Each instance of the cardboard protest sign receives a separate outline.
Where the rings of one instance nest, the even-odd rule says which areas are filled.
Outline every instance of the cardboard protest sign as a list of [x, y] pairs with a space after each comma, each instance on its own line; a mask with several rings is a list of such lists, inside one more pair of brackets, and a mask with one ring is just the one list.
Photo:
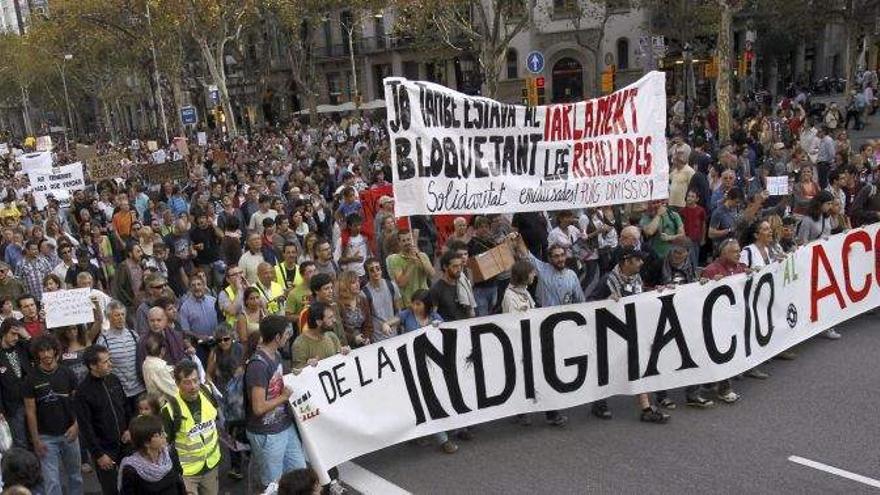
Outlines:
[[164, 149], [161, 150], [153, 151], [152, 156], [153, 162], [156, 164], [162, 164], [166, 162], [167, 158], [167, 157], [166, 153]]
[[525, 107], [462, 94], [433, 83], [411, 81], [401, 78], [384, 79], [391, 144], [394, 190], [399, 216], [474, 213], [500, 213], [581, 208], [668, 198], [668, 162], [665, 137], [666, 117], [665, 75], [661, 72], [651, 72], [636, 82], [612, 94], [588, 101], [533, 107]]
[[44, 209], [48, 204], [48, 195], [53, 196], [63, 206], [69, 205], [71, 192], [85, 188], [85, 183], [82, 163], [77, 162], [60, 167], [53, 168], [48, 171], [38, 171], [28, 174], [36, 206], [40, 209]]
[[198, 132], [197, 137], [197, 144], [200, 146], [207, 146], [207, 136], [206, 132]]
[[186, 162], [181, 160], [181, 161], [166, 162], [161, 164], [146, 164], [139, 166], [138, 171], [143, 178], [153, 184], [159, 184], [168, 181], [182, 180], [188, 178], [188, 172]]
[[157, 141], [152, 140], [148, 140], [147, 143], [147, 149], [152, 152], [154, 152], [158, 149], [158, 145]]
[[823, 331], [880, 305], [880, 285], [873, 282], [880, 274], [872, 252], [880, 242], [880, 223], [809, 244], [754, 273], [735, 275], [716, 281], [679, 285], [674, 289], [633, 295], [617, 301], [610, 300], [551, 307], [443, 323], [393, 337], [343, 355], [338, 354], [284, 377], [285, 384], [297, 393], [289, 398], [312, 467], [320, 474], [348, 460], [407, 440], [520, 414], [566, 409], [616, 395], [629, 395], [715, 382], [744, 372]]
[[185, 157], [189, 155], [189, 152], [187, 138], [183, 137], [174, 137], [174, 144], [181, 156]]
[[5, 157], [9, 152], [9, 148], [8, 143], [0, 143], [0, 156], [1, 156]]
[[87, 163], [94, 159], [97, 155], [97, 151], [96, 147], [91, 145], [77, 144], [76, 147], [76, 156], [77, 160]]
[[51, 136], [47, 135], [45, 136], [41, 136], [37, 137], [36, 142], [36, 151], [51, 151], [53, 147]]
[[34, 172], [51, 170], [54, 162], [51, 152], [46, 151], [42, 152], [28, 153], [17, 157], [24, 173], [29, 174]]
[[766, 178], [767, 182], [767, 190], [770, 196], [789, 195], [789, 176], [771, 176]]
[[93, 306], [89, 298], [91, 291], [90, 287], [70, 290], [59, 290], [51, 292], [44, 292], [42, 296], [42, 303], [46, 313], [46, 325], [48, 329], [71, 325], [90, 323], [94, 322]]
[[121, 162], [126, 158], [121, 154], [114, 151], [104, 155], [99, 155], [86, 162], [88, 169], [89, 176], [92, 181], [98, 181], [114, 177], [118, 177], [122, 175], [121, 166]]

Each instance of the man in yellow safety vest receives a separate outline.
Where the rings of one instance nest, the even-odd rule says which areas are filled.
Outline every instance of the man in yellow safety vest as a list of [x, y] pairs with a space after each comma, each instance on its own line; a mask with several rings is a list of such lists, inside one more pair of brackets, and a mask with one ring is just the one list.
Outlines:
[[275, 280], [275, 269], [268, 263], [264, 262], [259, 264], [257, 271], [258, 275], [258, 279], [254, 286], [260, 293], [266, 305], [269, 314], [279, 314], [284, 306], [285, 293], [284, 286], [279, 283]]
[[183, 359], [174, 367], [174, 376], [179, 393], [162, 408], [162, 416], [168, 440], [176, 447], [187, 493], [201, 495], [215, 495], [220, 490], [217, 469], [221, 459], [221, 453], [217, 423], [218, 417], [217, 405], [211, 393], [200, 384], [198, 367], [192, 360]]

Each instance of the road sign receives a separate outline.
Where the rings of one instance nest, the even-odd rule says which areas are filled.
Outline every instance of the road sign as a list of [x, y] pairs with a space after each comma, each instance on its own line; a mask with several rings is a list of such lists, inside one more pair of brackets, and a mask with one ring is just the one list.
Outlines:
[[535, 74], [538, 74], [543, 72], [545, 61], [544, 57], [542, 53], [537, 51], [533, 51], [528, 54], [527, 59], [527, 67], [529, 71]]
[[194, 125], [198, 122], [198, 117], [196, 108], [192, 106], [184, 106], [186, 107], [181, 107], [180, 112], [181, 120], [184, 125]]
[[214, 105], [219, 105], [220, 99], [219, 88], [215, 85], [209, 85], [208, 88], [209, 97]]

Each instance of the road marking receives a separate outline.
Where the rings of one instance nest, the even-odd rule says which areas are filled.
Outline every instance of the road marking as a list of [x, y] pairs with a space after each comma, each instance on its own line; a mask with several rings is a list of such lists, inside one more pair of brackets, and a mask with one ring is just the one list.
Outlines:
[[343, 482], [364, 495], [412, 495], [411, 492], [405, 490], [385, 479], [351, 462], [345, 462], [338, 467], [339, 471], [339, 477]]
[[796, 456], [790, 456], [788, 459], [789, 461], [819, 470], [877, 488], [880, 488], [880, 480], [878, 480], [864, 476], [808, 459]]

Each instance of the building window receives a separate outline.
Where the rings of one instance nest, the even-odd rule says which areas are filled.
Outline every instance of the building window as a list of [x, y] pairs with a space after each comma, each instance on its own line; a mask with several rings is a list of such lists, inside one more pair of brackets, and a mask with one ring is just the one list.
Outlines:
[[376, 41], [376, 47], [380, 49], [386, 48], [386, 35], [384, 21], [384, 17], [374, 18], [374, 29]]
[[391, 64], [376, 64], [372, 66], [374, 70], [375, 94], [375, 98], [384, 99], [385, 92], [383, 80], [387, 77], [390, 77], [392, 73], [392, 68]]
[[617, 61], [617, 68], [620, 70], [625, 70], [629, 69], [629, 42], [627, 38], [619, 38], [616, 43]]
[[328, 91], [329, 103], [334, 105], [341, 103], [342, 90], [340, 77], [339, 73], [332, 72], [334, 73], [327, 73], [326, 75]]
[[570, 14], [576, 11], [577, 3], [576, 5], [576, 0], [553, 0], [553, 13], [557, 15], [561, 15]]
[[506, 59], [507, 79], [518, 79], [518, 55], [516, 50], [511, 48], [512, 49], [508, 49]]
[[419, 71], [419, 66], [418, 62], [412, 61], [405, 61], [402, 68], [404, 77], [410, 80], [420, 80]]

